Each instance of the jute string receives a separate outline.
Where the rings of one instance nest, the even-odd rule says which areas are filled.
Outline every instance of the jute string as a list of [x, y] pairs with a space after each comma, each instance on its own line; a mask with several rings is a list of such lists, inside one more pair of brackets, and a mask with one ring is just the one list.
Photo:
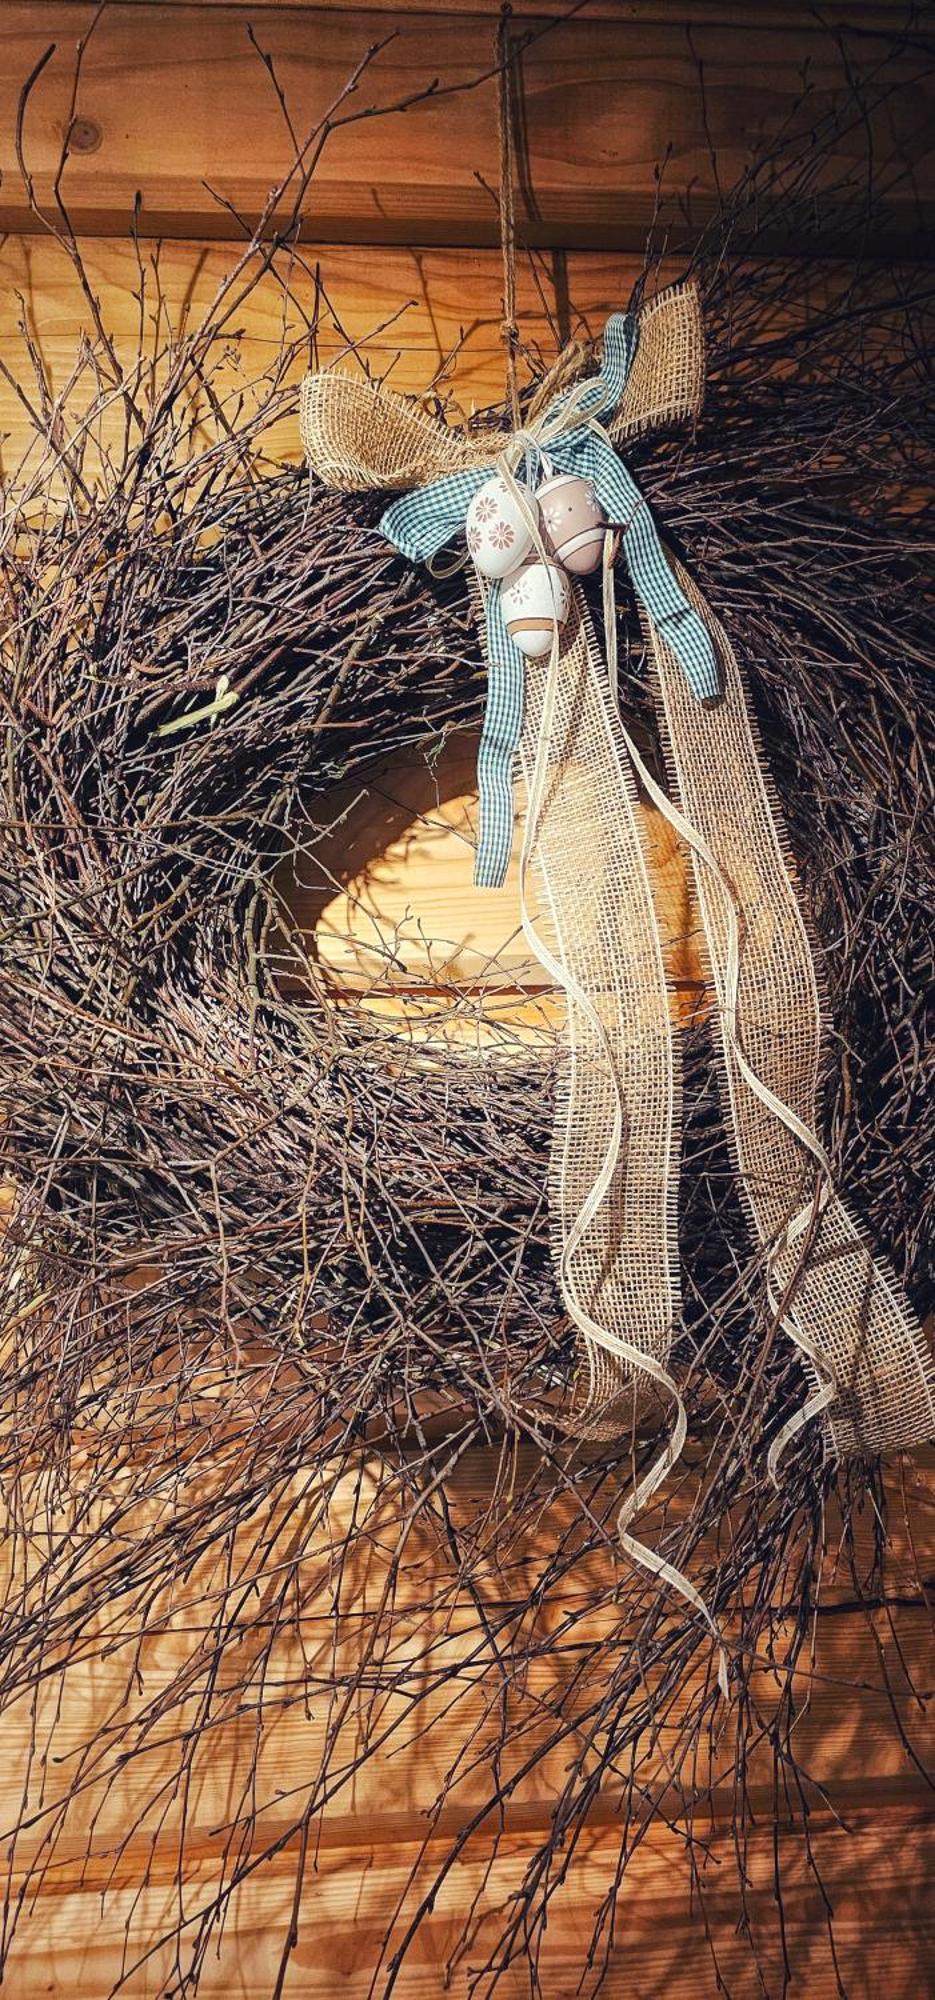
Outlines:
[[516, 264], [514, 174], [513, 57], [509, 28], [512, 10], [508, 3], [501, 7], [497, 28], [496, 53], [498, 76], [499, 183], [499, 205], [503, 278], [503, 318], [501, 331], [506, 351], [508, 389], [514, 432], [520, 427], [520, 410], [517, 374], [517, 352], [519, 333], [516, 317]]

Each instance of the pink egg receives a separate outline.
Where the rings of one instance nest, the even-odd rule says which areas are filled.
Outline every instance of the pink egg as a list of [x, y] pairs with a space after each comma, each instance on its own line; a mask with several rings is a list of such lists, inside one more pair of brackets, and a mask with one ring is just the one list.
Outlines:
[[596, 569], [602, 560], [606, 518], [590, 482], [571, 473], [560, 472], [547, 479], [538, 489], [536, 497], [540, 508], [542, 537], [548, 552], [572, 574], [585, 575]]
[[514, 576], [510, 576], [501, 586], [501, 605], [507, 630], [522, 653], [531, 658], [542, 657], [550, 651], [555, 630], [566, 622], [571, 608], [571, 591], [567, 576], [557, 564], [534, 559], [526, 562]]
[[[493, 475], [476, 493], [469, 504], [466, 520], [466, 532], [469, 551], [478, 570], [488, 579], [499, 579], [511, 573], [533, 549], [533, 536], [514, 495], [500, 475]], [[528, 507], [535, 517], [537, 509], [536, 497], [530, 492], [525, 495]]]

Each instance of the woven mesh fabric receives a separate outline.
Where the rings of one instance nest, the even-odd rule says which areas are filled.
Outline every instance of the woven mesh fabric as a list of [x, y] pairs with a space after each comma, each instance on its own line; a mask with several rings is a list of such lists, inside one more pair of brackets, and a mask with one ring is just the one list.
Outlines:
[[500, 445], [495, 437], [473, 437], [438, 424], [401, 396], [340, 373], [316, 373], [305, 376], [300, 393], [300, 430], [308, 461], [326, 484], [348, 493], [368, 489], [402, 490], [471, 466], [493, 463]]
[[[550, 1208], [557, 1261], [596, 1179], [612, 1134], [617, 1091], [623, 1108], [623, 1139], [610, 1187], [568, 1265], [565, 1287], [581, 1310], [616, 1337], [665, 1364], [678, 1308], [675, 1209], [678, 1182], [679, 1104], [672, 1010], [647, 862], [645, 826], [599, 650], [590, 633], [578, 600], [574, 625], [563, 645], [533, 859], [542, 890], [534, 920], [570, 975], [567, 1014], [567, 1057], [560, 1074], [550, 1177]], [[586, 1399], [572, 1413], [573, 1428], [616, 1435], [648, 1396], [658, 1395], [627, 1363], [586, 1336], [589, 1377]], [[548, 662], [529, 661], [520, 756], [528, 790], [532, 782]], [[583, 989], [603, 1024], [603, 1038], [574, 996], [574, 983]], [[623, 1389], [631, 1388], [626, 1415], [619, 1401]], [[587, 830], [585, 838], [569, 837], [569, 829]]]
[[690, 421], [700, 413], [704, 388], [704, 335], [699, 293], [694, 281], [668, 289], [640, 311], [638, 343], [620, 406], [607, 430], [618, 444], [639, 433]]
[[[889, 1451], [921, 1442], [935, 1427], [932, 1360], [924, 1334], [895, 1280], [872, 1254], [837, 1192], [817, 1214], [806, 1244], [782, 1241], [789, 1222], [815, 1195], [820, 1169], [803, 1146], [746, 1083], [724, 1029], [728, 932], [726, 894], [703, 860], [692, 858], [722, 1030], [725, 1107], [743, 1193], [757, 1237], [774, 1249], [773, 1288], [786, 1298], [783, 1319], [820, 1366], [807, 1362], [818, 1382], [830, 1378], [836, 1391], [826, 1416], [838, 1456]], [[767, 778], [740, 671], [728, 639], [683, 569], [679, 579], [695, 605], [704, 610], [718, 641], [725, 682], [724, 699], [713, 709], [699, 710], [668, 647], [656, 632], [650, 635], [659, 679], [674, 783], [691, 826], [707, 841], [742, 913], [736, 1029], [742, 1050], [758, 1078], [814, 1132], [818, 1121], [817, 1092], [822, 1060], [823, 1011], [813, 955], [795, 888], [792, 863], [780, 809]]]

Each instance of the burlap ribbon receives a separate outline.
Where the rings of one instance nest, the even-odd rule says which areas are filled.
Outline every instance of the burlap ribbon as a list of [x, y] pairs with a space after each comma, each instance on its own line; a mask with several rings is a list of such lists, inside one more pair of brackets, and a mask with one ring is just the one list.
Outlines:
[[[522, 917], [529, 941], [567, 996], [567, 1057], [560, 1086], [550, 1177], [554, 1251], [564, 1302], [582, 1337], [589, 1381], [575, 1401], [575, 1422], [593, 1432], [620, 1429], [638, 1397], [659, 1393], [675, 1412], [667, 1446], [621, 1510], [623, 1545], [709, 1616], [688, 1580], [627, 1534], [628, 1523], [665, 1476], [685, 1441], [685, 1409], [667, 1363], [679, 1317], [676, 1209], [680, 1133], [677, 1052], [637, 781], [691, 848], [722, 1045], [725, 1116], [750, 1222], [763, 1249], [768, 1293], [778, 1323], [804, 1355], [814, 1391], [772, 1442], [771, 1471], [796, 1430], [823, 1412], [829, 1445], [837, 1455], [891, 1450], [921, 1441], [935, 1428], [932, 1361], [921, 1328], [895, 1281], [874, 1258], [837, 1193], [817, 1128], [823, 1021], [819, 986], [780, 814], [769, 783], [738, 666], [726, 636], [693, 581], [673, 563], [683, 592], [716, 644], [724, 691], [714, 706], [697, 702], [672, 647], [644, 604], [640, 611], [658, 683], [673, 795], [661, 792], [622, 725], [608, 672], [578, 586], [572, 618], [548, 661], [528, 661], [520, 754], [528, 795], [521, 873]], [[324, 482], [344, 490], [421, 488], [458, 471], [511, 463], [510, 438], [455, 433], [400, 397], [338, 373], [307, 376], [302, 392], [301, 432], [311, 467]], [[607, 428], [618, 449], [640, 432], [691, 420], [700, 412], [704, 371], [703, 327], [697, 290], [687, 284], [665, 292], [641, 312], [626, 386]], [[616, 650], [611, 591], [605, 577], [608, 642]], [[541, 885], [535, 916], [528, 905], [528, 871]]]

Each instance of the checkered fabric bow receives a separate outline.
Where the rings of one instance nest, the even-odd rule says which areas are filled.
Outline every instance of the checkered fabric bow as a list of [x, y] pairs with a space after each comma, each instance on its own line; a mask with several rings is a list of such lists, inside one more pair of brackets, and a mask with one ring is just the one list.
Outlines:
[[[495, 464], [512, 486], [520, 463], [525, 470], [525, 492], [531, 496], [539, 466], [573, 474], [589, 483], [611, 529], [619, 531], [619, 545], [635, 594], [677, 658], [691, 690], [701, 700], [716, 698], [719, 686], [717, 662], [707, 627], [685, 596], [667, 560], [652, 513], [604, 427], [619, 409], [638, 347], [639, 323], [635, 313], [613, 314], [605, 326], [601, 372], [557, 396], [529, 428], [518, 430], [506, 441]], [[498, 886], [505, 877], [513, 840], [512, 773], [523, 725], [525, 663], [504, 622], [499, 581], [485, 586], [486, 629], [489, 675], [486, 708], [478, 758], [480, 832], [474, 880], [482, 886]], [[464, 530], [468, 505], [490, 476], [490, 465], [464, 468], [415, 488], [391, 503], [380, 520], [382, 532], [409, 560], [429, 560]]]

